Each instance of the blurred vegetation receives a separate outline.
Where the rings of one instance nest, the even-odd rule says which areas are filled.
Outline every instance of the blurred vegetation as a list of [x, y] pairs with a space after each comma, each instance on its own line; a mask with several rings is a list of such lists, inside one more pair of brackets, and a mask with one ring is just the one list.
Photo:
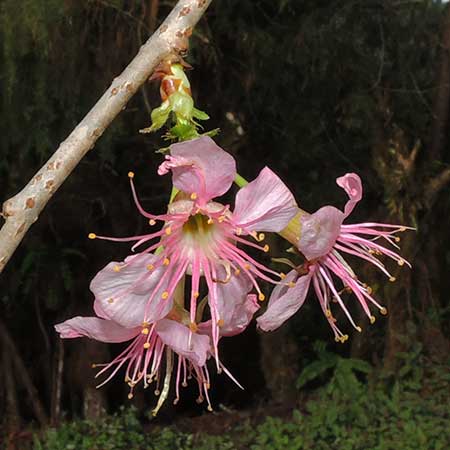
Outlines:
[[[316, 448], [437, 449], [450, 447], [444, 425], [448, 403], [443, 394], [449, 385], [444, 364], [448, 364], [450, 239], [444, 219], [449, 217], [448, 184], [430, 196], [426, 188], [450, 166], [448, 129], [442, 151], [432, 155], [429, 150], [436, 113], [433, 106], [442, 80], [438, 79], [446, 7], [439, 1], [353, 0], [215, 0], [194, 33], [187, 61], [195, 68], [188, 74], [197, 106], [211, 117], [207, 128], [221, 128], [217, 141], [236, 156], [240, 173], [250, 179], [268, 164], [290, 185], [302, 207], [310, 212], [325, 204], [342, 205], [344, 200], [334, 178], [352, 170], [363, 177], [365, 196], [351, 220], [379, 220], [417, 225], [419, 231], [404, 238], [404, 255], [414, 266], [395, 274], [399, 282], [387, 287], [385, 279], [357, 264], [391, 314], [352, 338], [348, 346], [313, 347], [315, 341], [330, 341], [331, 334], [314, 299], [309, 299], [278, 341], [275, 333], [261, 338], [253, 329], [223, 344], [225, 363], [248, 389], [243, 393], [222, 378], [213, 379], [213, 402], [245, 409], [280, 399], [278, 379], [292, 366], [295, 379], [282, 384], [302, 389], [289, 394], [299, 410], [293, 419], [271, 418], [226, 436], [196, 436], [161, 427], [155, 436], [152, 423], [142, 434], [142, 412], [153, 396], [137, 394], [136, 411], [126, 410], [109, 417], [127, 398], [119, 380], [99, 392], [92, 387], [90, 362], [109, 359], [110, 350], [86, 340], [60, 344], [52, 325], [74, 315], [91, 313], [92, 297], [88, 287], [94, 274], [111, 260], [125, 258], [129, 247], [85, 239], [90, 231], [113, 235], [140, 234], [146, 225], [135, 212], [128, 189], [127, 172], [132, 169], [146, 209], [162, 212], [170, 188], [168, 179], [154, 176], [161, 157], [153, 152], [163, 145], [159, 138], [137, 133], [150, 122], [150, 108], [158, 106], [158, 85], [149, 83], [136, 95], [51, 201], [1, 276], [0, 323], [15, 343], [15, 350], [0, 342], [0, 431], [8, 435], [9, 448], [22, 448], [21, 432], [28, 424], [43, 425], [85, 415], [88, 419], [69, 422], [36, 439], [35, 449], [205, 448]], [[170, 10], [175, 1], [91, 0], [0, 0], [0, 193], [3, 201], [21, 189], [81, 119]], [[188, 392], [182, 406], [162, 412], [162, 422], [201, 411], [189, 405], [192, 394]], [[16, 355], [22, 360], [42, 409], [30, 400], [29, 385], [20, 377]], [[281, 255], [286, 244], [273, 243]], [[249, 439], [243, 444], [235, 441], [236, 435]]]
[[[35, 436], [33, 450], [137, 450], [267, 450], [340, 449], [344, 450], [367, 449], [376, 450], [415, 449], [444, 450], [450, 446], [450, 435], [447, 424], [450, 419], [450, 401], [448, 397], [449, 375], [447, 365], [429, 368], [419, 345], [416, 351], [402, 355], [403, 365], [397, 378], [375, 375], [370, 365], [361, 360], [349, 360], [328, 352], [322, 343], [317, 343], [319, 360], [305, 367], [299, 379], [302, 385], [306, 380], [313, 381], [312, 374], [325, 376], [326, 381], [310, 393], [301, 410], [294, 410], [292, 417], [265, 417], [258, 424], [249, 419], [243, 424], [237, 424], [223, 435], [213, 435], [181, 432], [174, 427], [162, 428], [146, 432], [135, 409], [121, 409], [120, 413], [97, 422], [78, 420], [47, 431], [42, 437]], [[368, 382], [356, 375], [362, 370], [368, 378]], [[334, 361], [333, 367], [328, 363]]]

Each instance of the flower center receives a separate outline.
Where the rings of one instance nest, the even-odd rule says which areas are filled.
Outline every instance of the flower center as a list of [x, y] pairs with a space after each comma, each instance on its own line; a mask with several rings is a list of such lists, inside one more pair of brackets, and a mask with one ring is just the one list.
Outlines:
[[184, 249], [191, 258], [199, 251], [209, 258], [213, 258], [216, 257], [217, 247], [217, 243], [222, 240], [223, 236], [217, 222], [207, 216], [200, 213], [198, 213], [189, 217], [186, 222], [182, 226], [181, 233]]
[[213, 222], [206, 216], [202, 214], [195, 214], [188, 219], [183, 226], [183, 233], [192, 235], [193, 236], [201, 236], [210, 235], [213, 231], [215, 227]]

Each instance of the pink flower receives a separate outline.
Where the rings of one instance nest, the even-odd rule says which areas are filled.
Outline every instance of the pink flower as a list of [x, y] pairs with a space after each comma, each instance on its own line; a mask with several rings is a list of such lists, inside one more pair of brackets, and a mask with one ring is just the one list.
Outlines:
[[[211, 334], [214, 352], [219, 367], [217, 349], [220, 332], [219, 328], [228, 308], [220, 307], [230, 300], [223, 297], [223, 285], [235, 286], [242, 293], [246, 283], [240, 283], [235, 280], [244, 276], [256, 290], [261, 301], [265, 298], [257, 282], [257, 278], [275, 283], [279, 282], [278, 273], [266, 267], [248, 255], [238, 244], [268, 252], [269, 246], [259, 244], [264, 238], [262, 231], [281, 231], [298, 211], [292, 194], [276, 175], [267, 167], [262, 170], [256, 179], [237, 192], [233, 213], [228, 205], [224, 205], [212, 200], [228, 191], [236, 176], [235, 162], [232, 156], [217, 146], [210, 137], [202, 137], [194, 140], [175, 144], [170, 147], [171, 153], [159, 167], [158, 173], [162, 175], [172, 171], [173, 186], [181, 191], [169, 205], [167, 214], [154, 215], [145, 211], [138, 201], [133, 182], [133, 174], [129, 173], [134, 199], [139, 210], [153, 226], [158, 220], [164, 223], [162, 229], [153, 233], [125, 238], [98, 238], [119, 241], [135, 241], [132, 251], [145, 243], [154, 242], [133, 258], [131, 270], [128, 262], [109, 266], [110, 286], [107, 292], [97, 294], [105, 297], [128, 282], [128, 270], [141, 273], [129, 288], [138, 299], [146, 304], [144, 320], [157, 319], [164, 316], [172, 307], [174, 294], [181, 280], [187, 275], [191, 275], [189, 303], [190, 327], [193, 332], [197, 329], [197, 304], [202, 284], [207, 289], [211, 320]], [[156, 249], [156, 255], [150, 264], [146, 258]], [[120, 310], [116, 310], [114, 315], [121, 315]], [[256, 242], [243, 237], [248, 236]]]
[[166, 373], [164, 377], [163, 388], [157, 407], [153, 410], [155, 415], [167, 396], [174, 364], [173, 355], [177, 355], [178, 359], [176, 373], [176, 403], [179, 398], [179, 388], [180, 382], [185, 386], [188, 376], [194, 375], [199, 385], [199, 395], [202, 400], [204, 394], [208, 400], [209, 376], [206, 362], [210, 348], [210, 340], [209, 336], [192, 333], [188, 326], [168, 318], [160, 319], [152, 323], [140, 320], [146, 315], [144, 302], [136, 302], [134, 294], [124, 295], [120, 302], [111, 303], [106, 312], [102, 306], [108, 301], [96, 300], [95, 311], [98, 317], [75, 317], [55, 326], [56, 330], [62, 338], [75, 338], [85, 336], [103, 342], [114, 343], [132, 341], [112, 362], [105, 364], [95, 364], [94, 367], [104, 366], [95, 377], [110, 372], [107, 377], [98, 387], [105, 384], [112, 379], [123, 366], [126, 371], [125, 380], [130, 388], [129, 398], [133, 397], [133, 389], [139, 382], [143, 382], [145, 389], [155, 380], [157, 384], [155, 393], [159, 394], [159, 390], [162, 378], [161, 372], [164, 358]]
[[[112, 379], [123, 366], [126, 371], [125, 380], [130, 387], [129, 398], [133, 396], [134, 387], [141, 381], [146, 389], [154, 380], [157, 384], [157, 394], [163, 377], [161, 373], [164, 354], [165, 356], [165, 373], [163, 387], [158, 404], [154, 410], [154, 415], [167, 397], [171, 378], [174, 367], [174, 355], [178, 356], [175, 385], [176, 393], [175, 404], [179, 399], [179, 390], [180, 382], [185, 387], [187, 378], [194, 376], [198, 383], [200, 403], [205, 397], [211, 410], [208, 392], [210, 385], [210, 378], [206, 363], [212, 352], [210, 336], [211, 330], [211, 322], [199, 323], [195, 333], [189, 327], [189, 318], [182, 308], [175, 308], [169, 313], [174, 306], [162, 301], [163, 308], [147, 308], [147, 296], [156, 289], [163, 290], [164, 286], [156, 288], [159, 278], [158, 269], [152, 272], [145, 284], [137, 282], [141, 279], [140, 265], [154, 263], [158, 258], [151, 253], [144, 256], [134, 255], [127, 258], [120, 279], [116, 275], [115, 267], [118, 263], [112, 262], [100, 271], [91, 283], [91, 289], [95, 295], [94, 309], [97, 317], [75, 317], [55, 326], [56, 330], [62, 338], [75, 338], [84, 336], [103, 342], [114, 343], [132, 341], [112, 362], [105, 364], [96, 364], [95, 367], [104, 366], [95, 376], [110, 373], [98, 387], [102, 386]], [[220, 292], [218, 310], [222, 318], [219, 324], [220, 336], [231, 336], [243, 332], [259, 307], [254, 294], [247, 295], [252, 287], [250, 280], [243, 277], [234, 277], [227, 283], [217, 285]], [[225, 367], [219, 362], [221, 368], [240, 386]], [[221, 268], [218, 275], [224, 276], [225, 269]]]
[[[324, 206], [313, 214], [301, 213], [295, 237], [289, 239], [308, 260], [305, 264], [291, 271], [285, 278], [286, 284], [275, 287], [265, 313], [257, 319], [258, 326], [266, 332], [277, 328], [300, 309], [304, 302], [310, 286], [312, 283], [322, 309], [334, 333], [336, 340], [343, 342], [349, 337], [340, 331], [332, 314], [330, 304], [331, 300], [337, 302], [344, 312], [353, 326], [360, 332], [361, 328], [355, 324], [342, 298], [342, 294], [345, 290], [354, 294], [372, 323], [376, 320], [370, 311], [369, 304], [375, 305], [383, 315], [387, 311], [373, 297], [371, 288], [359, 280], [350, 266], [344, 258], [343, 254], [355, 256], [371, 263], [387, 275], [392, 282], [396, 280], [376, 256], [384, 255], [394, 260], [400, 265], [409, 264], [394, 251], [377, 242], [382, 239], [394, 247], [398, 248], [396, 243], [401, 239], [394, 234], [407, 228], [402, 226], [378, 223], [342, 224], [362, 197], [362, 184], [358, 175], [351, 173], [337, 179], [337, 184], [345, 190], [349, 197], [343, 212], [331, 206]], [[342, 290], [336, 286], [334, 279], [338, 279], [342, 284]]]

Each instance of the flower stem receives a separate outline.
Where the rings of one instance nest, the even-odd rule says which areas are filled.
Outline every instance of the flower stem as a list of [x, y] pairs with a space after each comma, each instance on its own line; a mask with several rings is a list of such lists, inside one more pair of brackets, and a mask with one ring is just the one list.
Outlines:
[[241, 175], [237, 174], [236, 175], [234, 182], [237, 186], [241, 188], [247, 185], [249, 182], [244, 178]]

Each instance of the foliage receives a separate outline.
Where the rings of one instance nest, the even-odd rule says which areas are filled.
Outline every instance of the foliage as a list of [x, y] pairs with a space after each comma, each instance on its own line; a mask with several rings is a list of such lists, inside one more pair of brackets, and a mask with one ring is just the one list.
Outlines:
[[[124, 449], [143, 450], [306, 450], [310, 449], [325, 450], [333, 449], [346, 450], [370, 449], [375, 450], [444, 450], [450, 447], [450, 432], [447, 425], [450, 418], [450, 404], [448, 396], [450, 377], [446, 366], [429, 366], [420, 351], [405, 355], [403, 369], [398, 379], [377, 375], [368, 383], [359, 380], [356, 373], [369, 371], [366, 363], [355, 360], [345, 360], [327, 351], [318, 345], [320, 366], [315, 363], [305, 368], [299, 379], [299, 385], [312, 381], [329, 370], [331, 378], [304, 404], [300, 411], [294, 411], [292, 418], [267, 417], [256, 427], [250, 423], [245, 423], [220, 436], [212, 436], [205, 433], [197, 434], [182, 433], [173, 428], [160, 428], [146, 434], [136, 416], [136, 411], [130, 409], [96, 423], [85, 421], [77, 421], [66, 424], [56, 430], [50, 430], [42, 438], [36, 438], [34, 450], [120, 450]], [[325, 364], [326, 358], [332, 358], [333, 364]]]
[[297, 387], [302, 388], [306, 383], [319, 377], [329, 370], [333, 370], [333, 375], [329, 384], [330, 390], [328, 393], [332, 395], [335, 391], [339, 393], [344, 392], [348, 386], [353, 394], [355, 389], [359, 390], [362, 386], [356, 376], [356, 372], [369, 374], [371, 371], [371, 366], [363, 360], [351, 358], [344, 358], [337, 354], [327, 351], [325, 343], [318, 341], [313, 346], [318, 355], [318, 359], [307, 366], [301, 373], [297, 382]]

